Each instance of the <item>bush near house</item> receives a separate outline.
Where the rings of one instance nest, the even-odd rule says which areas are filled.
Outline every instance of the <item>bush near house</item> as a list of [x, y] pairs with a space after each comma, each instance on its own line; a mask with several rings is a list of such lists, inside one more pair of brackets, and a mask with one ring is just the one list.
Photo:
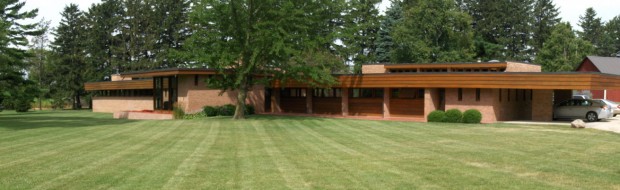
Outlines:
[[470, 110], [466, 110], [463, 114], [463, 123], [477, 124], [481, 122], [482, 118], [482, 116], [481, 112], [475, 109], [468, 109]]
[[218, 114], [218, 108], [216, 107], [210, 106], [207, 106], [203, 107], [203, 112], [207, 117], [211, 117], [219, 115]]
[[231, 104], [226, 104], [226, 105], [219, 107], [218, 111], [218, 115], [223, 116], [233, 116], [235, 112], [235, 106]]
[[436, 111], [431, 112], [427, 117], [428, 122], [443, 122], [445, 119], [446, 115], [444, 111], [440, 110], [436, 110]]
[[445, 112], [445, 115], [444, 122], [449, 123], [461, 123], [462, 121], [463, 115], [461, 111], [457, 109], [450, 109]]
[[[203, 107], [203, 112], [202, 112], [206, 117], [223, 116], [233, 116], [235, 112], [236, 106], [231, 104], [226, 104], [228, 105], [220, 106], [207, 106]], [[251, 105], [246, 105], [245, 115], [251, 115], [255, 114], [255, 108]]]
[[184, 119], [185, 115], [186, 115], [183, 109], [177, 106], [174, 106], [173, 111], [173, 115], [174, 119]]

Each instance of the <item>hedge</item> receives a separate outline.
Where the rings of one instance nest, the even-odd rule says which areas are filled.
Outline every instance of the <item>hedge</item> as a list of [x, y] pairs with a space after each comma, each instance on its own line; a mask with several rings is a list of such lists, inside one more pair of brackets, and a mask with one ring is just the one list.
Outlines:
[[428, 123], [429, 122], [443, 122], [446, 116], [445, 117], [445, 112], [441, 110], [437, 110], [432, 112], [427, 116]]
[[482, 117], [482, 116], [481, 112], [475, 109], [469, 109], [471, 110], [466, 110], [463, 114], [463, 122], [465, 123], [469, 123], [476, 124], [481, 123]]
[[462, 121], [463, 115], [461, 111], [457, 109], [450, 109], [445, 112], [445, 115], [444, 122], [451, 123], [459, 123]]

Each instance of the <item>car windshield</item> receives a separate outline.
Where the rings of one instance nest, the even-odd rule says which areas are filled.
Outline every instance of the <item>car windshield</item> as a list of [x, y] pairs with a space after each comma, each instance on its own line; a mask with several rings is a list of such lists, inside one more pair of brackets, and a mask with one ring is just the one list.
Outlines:
[[601, 99], [601, 101], [605, 102], [607, 104], [620, 104], [613, 101], [605, 99]]

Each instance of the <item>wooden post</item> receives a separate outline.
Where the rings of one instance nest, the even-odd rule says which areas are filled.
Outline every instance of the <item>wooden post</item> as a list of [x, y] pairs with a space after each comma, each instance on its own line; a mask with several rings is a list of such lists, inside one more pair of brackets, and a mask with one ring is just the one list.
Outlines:
[[306, 91], [306, 113], [311, 114], [313, 113], [313, 107], [312, 109], [313, 103], [313, 89], [311, 88], [307, 88]]
[[342, 116], [348, 116], [349, 114], [349, 106], [348, 108], [349, 102], [349, 89], [347, 88], [342, 88], [342, 104], [341, 102], [342, 110]]
[[383, 118], [390, 118], [390, 102], [391, 92], [390, 88], [384, 88], [384, 91], [383, 96], [384, 94], [383, 101]]

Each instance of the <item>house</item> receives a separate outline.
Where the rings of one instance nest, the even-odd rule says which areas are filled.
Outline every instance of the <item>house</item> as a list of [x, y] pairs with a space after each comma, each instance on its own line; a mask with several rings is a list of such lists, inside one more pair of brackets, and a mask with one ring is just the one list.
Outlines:
[[[591, 56], [587, 56], [578, 67], [576, 70], [578, 72], [592, 72], [613, 75], [620, 75], [620, 57], [605, 57]], [[601, 90], [591, 90], [592, 98], [597, 99], [608, 99], [613, 101], [620, 102], [620, 90], [605, 89]]]
[[[253, 105], [258, 113], [273, 114], [308, 114], [324, 116], [405, 119], [424, 121], [429, 113], [435, 110], [460, 109], [479, 109], [483, 115], [483, 122], [490, 123], [500, 121], [521, 120], [552, 121], [553, 102], [570, 98], [573, 90], [579, 89], [586, 90], [620, 89], [620, 75], [614, 75], [598, 73], [542, 73], [540, 65], [512, 62], [490, 62], [488, 63], [444, 63], [422, 64], [383, 64], [363, 65], [362, 74], [352, 75], [335, 75], [339, 82], [328, 89], [311, 88], [301, 81], [277, 81], [271, 87], [254, 86], [246, 103]], [[113, 81], [89, 83], [85, 86], [86, 90], [95, 92], [93, 99], [93, 112], [120, 112], [130, 110], [170, 110], [172, 105], [177, 105], [185, 111], [191, 113], [200, 111], [203, 106], [214, 106], [235, 103], [236, 92], [230, 90], [222, 94], [220, 90], [207, 88], [203, 81], [217, 72], [207, 69], [165, 69], [159, 70], [125, 73], [113, 77]]]

